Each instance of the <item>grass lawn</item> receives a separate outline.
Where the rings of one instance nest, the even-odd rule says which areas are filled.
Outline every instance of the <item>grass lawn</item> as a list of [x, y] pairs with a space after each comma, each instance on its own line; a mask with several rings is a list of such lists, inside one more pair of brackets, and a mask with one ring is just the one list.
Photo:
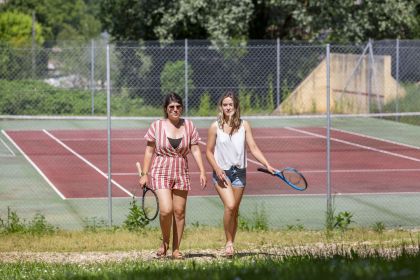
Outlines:
[[135, 232], [119, 229], [105, 229], [82, 231], [58, 231], [48, 234], [2, 233], [0, 245], [0, 279], [254, 279], [259, 276], [263, 279], [372, 279], [416, 279], [420, 273], [419, 261], [420, 233], [414, 230], [396, 230], [355, 228], [346, 230], [322, 231], [313, 231], [301, 229], [254, 231], [238, 231], [236, 245], [237, 255], [233, 258], [224, 258], [222, 252], [224, 234], [222, 228], [202, 227], [192, 227], [186, 229], [181, 247], [186, 257], [184, 260], [154, 259], [154, 251], [160, 244], [160, 232], [156, 229], [149, 229]]

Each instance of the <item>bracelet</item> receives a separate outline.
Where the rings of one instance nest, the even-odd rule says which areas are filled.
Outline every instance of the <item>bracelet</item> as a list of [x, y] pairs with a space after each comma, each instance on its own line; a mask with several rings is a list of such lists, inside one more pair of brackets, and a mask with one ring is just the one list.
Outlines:
[[141, 176], [148, 175], [148, 173], [146, 172], [141, 172], [140, 176], [141, 174]]

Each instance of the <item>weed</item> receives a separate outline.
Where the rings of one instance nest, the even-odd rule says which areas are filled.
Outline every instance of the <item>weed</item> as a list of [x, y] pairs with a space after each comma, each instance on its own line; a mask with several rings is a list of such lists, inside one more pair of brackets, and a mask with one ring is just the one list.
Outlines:
[[251, 231], [252, 230], [261, 231], [265, 231], [269, 229], [268, 224], [268, 220], [267, 215], [265, 211], [265, 208], [263, 206], [260, 210], [259, 207], [256, 207], [252, 214], [252, 218], [250, 219], [243, 217], [239, 214], [238, 217], [238, 228], [241, 230]]
[[355, 221], [352, 220], [353, 214], [347, 211], [343, 211], [339, 213], [338, 214], [338, 215], [334, 217], [335, 222], [334, 227], [335, 228], [337, 228], [343, 231], [348, 229], [350, 224]]
[[305, 229], [303, 225], [302, 224], [299, 224], [295, 225], [286, 225], [286, 229], [290, 231], [301, 231]]
[[19, 217], [16, 211], [11, 210], [11, 208], [7, 206], [7, 217], [6, 221], [0, 218], [0, 232], [8, 234], [15, 233], [19, 233], [42, 234], [48, 234], [53, 233], [59, 229], [57, 228], [47, 222], [45, 217], [40, 213], [36, 213], [33, 218], [33, 219], [27, 222]]
[[134, 231], [143, 229], [149, 224], [149, 220], [146, 218], [144, 213], [140, 206], [138, 205], [136, 200], [134, 196], [131, 202], [130, 201], [129, 213], [123, 223], [123, 227], [129, 230], [130, 231]]
[[84, 230], [87, 231], [95, 232], [99, 230], [99, 229], [103, 229], [107, 227], [108, 226], [106, 222], [103, 218], [93, 217], [91, 218], [85, 218], [84, 221], [85, 223]]
[[382, 234], [384, 232], [385, 228], [385, 224], [382, 222], [377, 222], [373, 224], [372, 227], [373, 231], [378, 232], [376, 233]]

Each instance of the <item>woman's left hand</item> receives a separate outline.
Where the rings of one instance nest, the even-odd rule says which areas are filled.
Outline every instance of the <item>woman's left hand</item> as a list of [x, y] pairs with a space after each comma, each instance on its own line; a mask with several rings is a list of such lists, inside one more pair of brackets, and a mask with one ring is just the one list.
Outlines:
[[206, 173], [204, 172], [200, 172], [200, 182], [202, 189], [206, 188], [207, 180]]
[[269, 171], [273, 174], [279, 170], [274, 168], [269, 164], [267, 164], [266, 167]]

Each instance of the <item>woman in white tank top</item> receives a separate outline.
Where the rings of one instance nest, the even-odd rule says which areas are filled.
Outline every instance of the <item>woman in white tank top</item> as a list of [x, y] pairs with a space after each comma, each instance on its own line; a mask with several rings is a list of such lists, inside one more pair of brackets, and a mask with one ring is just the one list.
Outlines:
[[208, 132], [208, 137], [206, 153], [207, 158], [213, 169], [213, 180], [216, 189], [224, 205], [224, 215], [223, 219], [226, 238], [225, 252], [226, 256], [231, 256], [235, 253], [233, 245], [237, 229], [239, 208], [246, 183], [246, 169], [247, 165], [246, 150], [246, 144], [252, 155], [269, 170], [274, 173], [275, 169], [269, 164], [254, 140], [249, 122], [240, 119], [240, 107], [238, 98], [233, 92], [229, 91], [222, 96], [218, 104], [219, 113], [218, 120], [211, 125]]

